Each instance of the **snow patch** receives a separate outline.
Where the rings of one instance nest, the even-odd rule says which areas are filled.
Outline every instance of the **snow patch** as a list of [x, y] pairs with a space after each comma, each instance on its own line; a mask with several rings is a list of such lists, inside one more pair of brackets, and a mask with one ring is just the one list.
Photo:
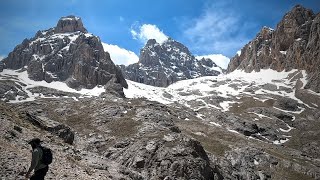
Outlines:
[[285, 139], [284, 139], [273, 141], [273, 144], [279, 145], [284, 143], [288, 141], [290, 139], [287, 138]]
[[206, 137], [207, 135], [205, 133], [201, 132], [194, 132], [193, 134], [200, 136], [202, 136]]
[[220, 105], [223, 110], [221, 111], [229, 111], [230, 105], [231, 104], [236, 102], [233, 101], [224, 101], [220, 103]]
[[217, 123], [213, 122], [209, 122], [209, 123], [219, 127], [221, 127], [221, 125]]
[[280, 51], [280, 53], [286, 55], [287, 51]]
[[283, 132], [287, 132], [285, 133], [292, 131], [290, 130], [295, 129], [287, 124], [288, 129], [284, 129], [280, 128], [279, 130]]
[[249, 113], [257, 115], [260, 119], [265, 118], [273, 119], [271, 117], [263, 115], [264, 114], [260, 114], [253, 112], [249, 112]]

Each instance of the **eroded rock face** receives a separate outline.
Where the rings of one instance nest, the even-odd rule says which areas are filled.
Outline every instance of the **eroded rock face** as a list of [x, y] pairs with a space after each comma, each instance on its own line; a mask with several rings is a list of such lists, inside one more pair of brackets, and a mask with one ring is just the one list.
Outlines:
[[[111, 80], [113, 81], [108, 84], [116, 83], [123, 87], [127, 87], [127, 84], [120, 70], [112, 61], [109, 54], [104, 51], [100, 40], [98, 37], [88, 33], [84, 27], [80, 18], [72, 16], [67, 16], [60, 19], [56, 27], [48, 30], [38, 32], [34, 38], [26, 39], [11, 52], [3, 61], [4, 68], [15, 69], [26, 67], [29, 77], [34, 80], [39, 81], [44, 80], [48, 82], [57, 81], [61, 81], [66, 82], [71, 88], [92, 88], [98, 85], [105, 85]], [[118, 88], [117, 91], [120, 89], [122, 95], [122, 89]]]
[[240, 56], [236, 55], [230, 62], [228, 66], [228, 71], [230, 72], [238, 68], [240, 69], [244, 69], [246, 72], [250, 72], [254, 70], [258, 71], [265, 66], [269, 66], [271, 64], [272, 58], [270, 57], [271, 53], [270, 51], [271, 45], [271, 41], [273, 30], [267, 27], [263, 27], [261, 31], [257, 34], [256, 39], [247, 44], [241, 51], [241, 52]]
[[215, 76], [220, 74], [222, 70], [210, 59], [205, 59], [197, 60], [191, 53], [186, 46], [170, 38], [162, 43], [157, 43], [155, 39], [150, 39], [145, 46], [140, 52], [139, 62], [128, 66], [120, 66], [126, 78], [133, 81], [150, 85], [162, 87], [165, 87], [171, 84], [180, 80], [189, 79], [204, 76]]
[[320, 27], [319, 23], [320, 19], [320, 14], [315, 15], [312, 11], [301, 6], [297, 5], [281, 19], [275, 30], [264, 27], [255, 38], [242, 48], [240, 55], [237, 55], [230, 60], [227, 71], [231, 72], [237, 69], [242, 69], [247, 72], [256, 71], [260, 71], [260, 69], [266, 69], [270, 68], [279, 71], [297, 69], [301, 69], [306, 70], [309, 74], [309, 81], [306, 87], [318, 92], [319, 92], [319, 68], [320, 58], [319, 51], [320, 46], [319, 42], [320, 34]]

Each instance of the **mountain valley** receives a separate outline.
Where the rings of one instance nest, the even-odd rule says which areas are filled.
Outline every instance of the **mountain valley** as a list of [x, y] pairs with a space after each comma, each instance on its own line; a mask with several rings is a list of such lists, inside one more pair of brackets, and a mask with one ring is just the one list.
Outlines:
[[62, 17], [54, 28], [37, 32], [34, 38], [26, 39], [11, 52], [8, 57], [0, 61], [0, 179], [23, 179], [31, 158], [28, 140], [36, 136], [44, 140], [44, 145], [52, 149], [54, 154], [54, 160], [46, 177], [50, 179], [172, 179], [258, 179], [262, 180], [277, 179], [320, 179], [320, 79], [319, 75], [320, 51], [320, 14], [315, 14], [310, 10], [298, 5], [284, 16], [275, 29], [263, 27], [256, 37], [241, 49], [240, 53], [231, 58], [228, 68], [225, 70], [218, 66], [210, 59], [198, 59], [181, 43], [170, 38], [161, 43], [151, 38], [141, 50], [138, 64], [116, 66], [113, 62], [98, 36], [88, 33], [80, 18], [73, 16]]

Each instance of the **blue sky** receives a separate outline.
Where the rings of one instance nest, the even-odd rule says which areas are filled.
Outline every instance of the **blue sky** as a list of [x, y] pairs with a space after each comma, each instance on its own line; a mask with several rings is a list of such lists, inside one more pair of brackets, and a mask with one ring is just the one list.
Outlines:
[[138, 55], [147, 38], [153, 37], [161, 39], [162, 36], [170, 37], [181, 42], [186, 45], [193, 54], [198, 55], [221, 54], [230, 58], [235, 55], [238, 50], [256, 35], [259, 30], [264, 26], [268, 26], [274, 28], [286, 12], [290, 10], [294, 5], [299, 4], [311, 9], [315, 12], [320, 12], [320, 0], [314, 0], [299, 1], [289, 0], [183, 0], [160, 0], [156, 1], [144, 0], [59, 0], [52, 1], [33, 0], [0, 0], [0, 35], [1, 39], [0, 50], [0, 56], [6, 56], [17, 44], [21, 43], [24, 38], [31, 38], [39, 30], [44, 30], [55, 26], [60, 17], [70, 15], [75, 15], [81, 17], [84, 24], [88, 31], [100, 37], [103, 42], [131, 51]]

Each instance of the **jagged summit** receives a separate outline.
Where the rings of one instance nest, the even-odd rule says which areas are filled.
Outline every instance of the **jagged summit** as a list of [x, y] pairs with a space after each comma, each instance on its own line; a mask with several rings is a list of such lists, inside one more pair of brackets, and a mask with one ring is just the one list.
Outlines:
[[175, 63], [175, 61], [190, 61], [193, 59], [191, 54], [187, 47], [177, 41], [174, 40], [170, 38], [162, 43], [158, 43], [155, 39], [151, 39], [147, 41], [147, 43], [145, 47], [141, 49], [140, 54], [139, 63], [140, 63], [144, 65], [158, 65], [171, 63]]
[[59, 20], [56, 27], [54, 28], [54, 32], [57, 33], [61, 33], [74, 32], [79, 31], [85, 33], [87, 33], [87, 31], [84, 27], [81, 18], [71, 15], [70, 16], [62, 17]]
[[159, 43], [154, 39], [148, 40], [144, 48], [141, 49], [138, 63], [133, 64], [126, 67], [125, 66], [121, 66], [123, 72], [126, 78], [133, 81], [150, 85], [162, 87], [166, 87], [171, 84], [180, 80], [197, 78], [203, 76], [213, 76], [217, 75], [221, 73], [221, 69], [215, 63], [211, 61], [211, 63], [207, 60], [197, 60], [191, 53], [186, 46], [179, 42], [169, 37], [165, 42]]
[[315, 16], [312, 10], [304, 7], [301, 5], [297, 5], [293, 7], [292, 10], [285, 14], [283, 20], [296, 20], [294, 21], [298, 24], [296, 25], [301, 25], [305, 23], [306, 21], [311, 20], [315, 17]]

